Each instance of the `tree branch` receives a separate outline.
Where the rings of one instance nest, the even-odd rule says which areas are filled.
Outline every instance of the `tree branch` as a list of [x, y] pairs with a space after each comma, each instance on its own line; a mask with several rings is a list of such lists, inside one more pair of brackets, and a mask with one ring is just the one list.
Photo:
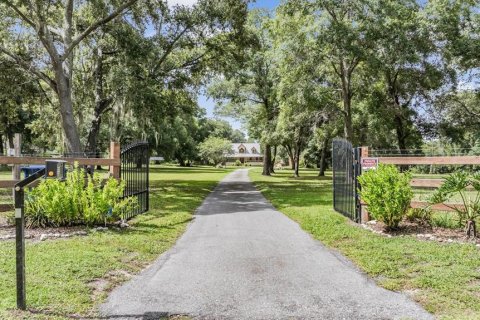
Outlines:
[[197, 56], [196, 57], [184, 62], [184, 63], [179, 66], [169, 69], [164, 73], [168, 73], [174, 70], [180, 70], [191, 66], [196, 64], [199, 61], [206, 55], [209, 53], [209, 50], [206, 50], [205, 52]]
[[17, 8], [14, 4], [7, 0], [3, 0], [3, 1], [6, 5], [12, 9], [19, 15], [21, 19], [35, 29], [37, 28], [37, 25], [29, 18], [18, 8]]
[[456, 101], [464, 111], [472, 116], [476, 117], [480, 117], [480, 114], [471, 110], [467, 105], [458, 99], [454, 99], [454, 101]]
[[10, 57], [12, 59], [20, 66], [25, 70], [34, 75], [39, 79], [43, 80], [48, 85], [56, 92], [57, 91], [57, 87], [56, 82], [47, 75], [39, 70], [31, 64], [26, 61], [19, 56], [11, 52], [2, 46], [0, 46], [0, 52], [2, 52], [6, 55]]
[[354, 71], [355, 69], [358, 65], [360, 61], [360, 57], [357, 56], [353, 58], [351, 62], [350, 67], [348, 69], [348, 75], [351, 76], [351, 75]]
[[51, 26], [47, 26], [48, 31], [51, 33], [63, 38], [64, 36], [64, 32], [61, 30], [57, 28]]
[[185, 33], [189, 28], [187, 27], [179, 33], [173, 40], [169, 45], [169, 46], [165, 51], [163, 55], [161, 56], [159, 60], [155, 66], [153, 70], [153, 73], [155, 73], [159, 70], [158, 69], [165, 60], [169, 54], [170, 54], [173, 49], [175, 44]]
[[334, 62], [331, 62], [332, 68], [333, 66], [334, 71], [337, 75], [341, 77], [342, 75], [338, 70]]
[[96, 21], [74, 39], [73, 39], [71, 43], [66, 49], [62, 57], [62, 60], [65, 60], [71, 53], [76, 46], [85, 38], [100, 27], [104, 25], [123, 13], [126, 9], [135, 4], [139, 0], [129, 0], [108, 16]]

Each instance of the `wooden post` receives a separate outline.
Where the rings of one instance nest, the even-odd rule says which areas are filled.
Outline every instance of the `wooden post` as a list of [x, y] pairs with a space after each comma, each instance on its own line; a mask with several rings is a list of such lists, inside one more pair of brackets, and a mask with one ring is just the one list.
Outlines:
[[[20, 157], [21, 155], [21, 142], [22, 138], [20, 133], [15, 133], [14, 136], [14, 156], [16, 157]], [[20, 165], [13, 165], [12, 170], [12, 178], [15, 182], [16, 181], [20, 180]]]
[[363, 147], [361, 147], [361, 156], [362, 158], [367, 157], [369, 157], [369, 148], [365, 146]]
[[[110, 144], [110, 159], [120, 159], [120, 143], [118, 142], [113, 142], [113, 140]], [[120, 179], [120, 166], [110, 166], [110, 175], [115, 178], [118, 179]]]
[[361, 223], [365, 223], [371, 220], [369, 214], [367, 210], [367, 207], [363, 204], [361, 204]]
[[[20, 157], [21, 155], [21, 149], [22, 135], [19, 133], [15, 133], [14, 136], [14, 151], [13, 156], [16, 157]], [[20, 164], [16, 164], [12, 166], [12, 180], [16, 182], [20, 181]], [[15, 191], [13, 188], [12, 193], [14, 197], [15, 195]]]
[[[361, 223], [365, 223], [369, 221], [370, 221], [370, 217], [366, 207], [365, 205], [361, 203], [360, 206], [360, 215]], [[369, 148], [366, 146], [362, 147], [361, 148], [361, 158], [365, 158], [369, 157]]]

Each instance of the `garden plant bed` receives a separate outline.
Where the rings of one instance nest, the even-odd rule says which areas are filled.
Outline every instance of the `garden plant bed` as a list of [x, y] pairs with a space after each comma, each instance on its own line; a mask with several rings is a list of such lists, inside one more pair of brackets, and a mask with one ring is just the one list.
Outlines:
[[[119, 222], [105, 226], [98, 226], [88, 227], [84, 225], [78, 225], [62, 227], [31, 228], [25, 228], [25, 238], [34, 241], [41, 241], [49, 239], [63, 239], [75, 236], [85, 236], [92, 232], [99, 232], [111, 229], [112, 230], [119, 229], [128, 226], [128, 224], [123, 225], [119, 220]], [[15, 240], [15, 225], [10, 223], [9, 215], [10, 217], [14, 213], [0, 213], [0, 241]]]
[[389, 237], [393, 237], [414, 236], [421, 240], [434, 241], [448, 243], [455, 243], [476, 244], [480, 250], [480, 238], [472, 238], [468, 239], [465, 234], [464, 230], [460, 229], [443, 228], [439, 227], [434, 227], [404, 220], [396, 230], [386, 231], [385, 224], [379, 221], [372, 220], [360, 225], [363, 226], [362, 227], [375, 233]]
[[[120, 227], [120, 223], [118, 223], [113, 225], [92, 227], [80, 226], [63, 227], [37, 228], [25, 229], [25, 238], [34, 241], [43, 241], [49, 239], [64, 239], [69, 238], [75, 236], [86, 236], [90, 233], [95, 232], [101, 232], [110, 230], [118, 231], [124, 227]], [[9, 226], [0, 226], [0, 241], [6, 241], [15, 239], [15, 226], [7, 225]]]

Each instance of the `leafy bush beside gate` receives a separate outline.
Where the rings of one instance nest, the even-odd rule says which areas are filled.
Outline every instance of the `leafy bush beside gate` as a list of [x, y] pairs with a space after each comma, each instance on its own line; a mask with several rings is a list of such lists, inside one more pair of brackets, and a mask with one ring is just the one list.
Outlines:
[[409, 173], [400, 173], [396, 166], [390, 165], [380, 164], [377, 170], [371, 170], [364, 173], [358, 178], [361, 186], [360, 194], [363, 201], [367, 204], [369, 213], [377, 220], [384, 222], [389, 229], [396, 229], [408, 210], [413, 194], [410, 184], [411, 177]]
[[40, 183], [39, 186], [26, 193], [26, 197], [25, 210], [27, 227], [66, 226], [77, 224], [93, 225], [115, 221], [122, 218], [122, 213], [136, 205], [136, 199], [131, 197], [122, 199], [125, 186], [125, 182], [120, 182], [113, 178], [109, 178], [104, 184], [98, 172], [92, 177], [88, 176], [88, 180], [85, 184], [85, 175], [83, 170], [77, 167], [73, 171], [68, 173], [66, 181], [62, 182], [58, 180], [45, 180]]

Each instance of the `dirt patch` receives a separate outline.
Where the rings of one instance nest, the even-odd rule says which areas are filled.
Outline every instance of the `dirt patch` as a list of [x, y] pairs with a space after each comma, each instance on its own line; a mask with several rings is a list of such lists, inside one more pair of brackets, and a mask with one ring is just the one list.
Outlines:
[[104, 299], [111, 290], [119, 284], [124, 282], [128, 280], [132, 277], [132, 274], [125, 270], [113, 270], [108, 272], [104, 277], [95, 279], [88, 283], [88, 287], [92, 290], [91, 297], [92, 301], [100, 301]]
[[93, 280], [89, 284], [88, 282], [88, 287], [92, 289], [91, 299], [94, 301], [98, 300], [101, 295], [105, 292], [109, 285], [109, 281], [105, 279], [101, 278]]
[[386, 231], [385, 224], [378, 221], [373, 220], [361, 225], [362, 227], [373, 232], [387, 237], [410, 236], [414, 236], [421, 240], [442, 242], [449, 243], [467, 243], [476, 244], [480, 249], [480, 238], [468, 239], [462, 229], [454, 229], [434, 227], [404, 220], [400, 225], [398, 229], [391, 231]]
[[8, 220], [8, 214], [6, 213], [0, 213], [0, 228], [4, 228], [9, 227]]

